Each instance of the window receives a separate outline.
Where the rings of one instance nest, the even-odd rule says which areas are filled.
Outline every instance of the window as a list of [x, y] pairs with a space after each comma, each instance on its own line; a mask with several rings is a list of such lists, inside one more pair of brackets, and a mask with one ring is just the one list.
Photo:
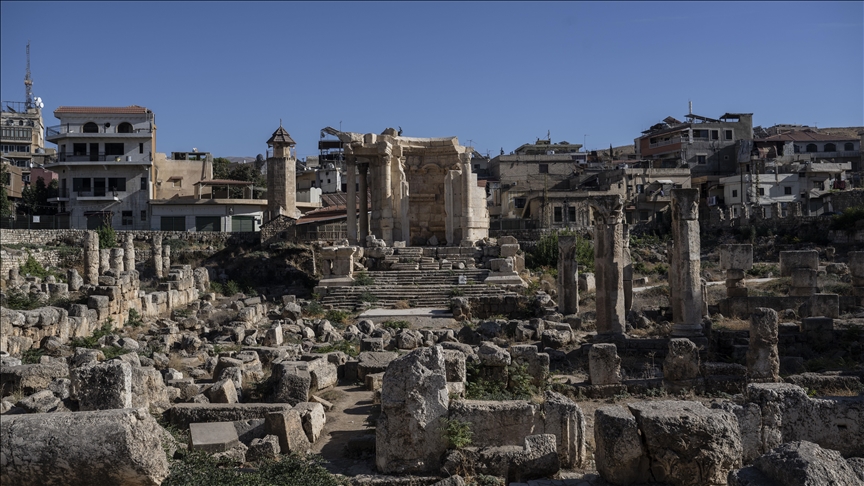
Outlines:
[[80, 192], [87, 192], [91, 191], [91, 178], [73, 178], [73, 191], [77, 193]]
[[122, 214], [122, 218], [121, 225], [126, 226], [130, 226], [133, 224], [133, 220], [132, 211], [122, 211], [121, 216]]
[[105, 143], [105, 156], [121, 156], [125, 154], [124, 147], [124, 143]]
[[806, 152], [811, 153], [817, 152], [817, 148], [816, 144], [811, 144], [813, 143], [806, 145]]
[[562, 217], [563, 212], [561, 206], [556, 206], [558, 207], [554, 207], [554, 222], [559, 223], [563, 221], [563, 215]]
[[765, 189], [763, 187], [759, 187], [761, 188], [758, 188], [758, 195], [763, 196], [765, 195]]
[[719, 140], [719, 130], [711, 130], [711, 139], [714, 140]]
[[844, 144], [844, 151], [854, 151], [854, 145], [852, 142], [848, 142]]
[[[111, 191], [126, 191], [126, 178], [108, 178], [108, 186]], [[130, 216], [131, 219], [131, 213]]]
[[649, 212], [645, 210], [643, 210], [639, 212], [639, 217], [641, 221], [648, 221], [649, 219]]
[[644, 185], [642, 184], [637, 184], [636, 187], [636, 192], [637, 194], [641, 194], [644, 193]]
[[784, 195], [791, 195], [792, 193], [792, 188], [787, 186], [788, 187], [784, 187]]
[[696, 129], [698, 130], [693, 130], [693, 137], [696, 138], [700, 138], [707, 139], [709, 135], [708, 134], [708, 130], [702, 130]]
[[123, 122], [118, 125], [117, 129], [117, 133], [131, 133], [133, 132], [133, 128], [131, 124], [127, 122]]
[[738, 197], [738, 190], [732, 190], [732, 197], [734, 198]]
[[83, 127], [83, 133], [98, 133], [99, 129], [97, 124], [93, 122], [87, 122]]
[[569, 206], [567, 210], [568, 220], [568, 222], [575, 222], [576, 220], [576, 207], [574, 206]]
[[139, 143], [139, 154], [143, 154], [144, 152], [144, 145], [143, 143]]
[[823, 151], [826, 152], [835, 152], [836, 150], [836, 145], [832, 143], [828, 143], [824, 145], [824, 147]]
[[142, 222], [147, 220], [147, 211], [145, 210], [141, 210], [140, 213], [140, 217]]
[[733, 131], [731, 130], [725, 130], [724, 133], [724, 139], [727, 140], [733, 140]]
[[146, 176], [142, 176], [140, 180], [140, 190], [147, 190], [147, 178]]
[[73, 143], [73, 155], [76, 156], [83, 156], [87, 154], [87, 144], [85, 143]]
[[539, 164], [539, 173], [544, 174], [548, 174], [548, 164]]
[[518, 197], [520, 198], [514, 198], [514, 204], [515, 208], [519, 209], [524, 208], [526, 203], [526, 199], [524, 198]]
[[697, 160], [698, 164], [703, 165], [707, 163], [707, 156], [705, 155], [697, 155]]
[[208, 231], [212, 232], [214, 231], [218, 232], [221, 231], [221, 217], [217, 216], [197, 216], [196, 219], [196, 231]]

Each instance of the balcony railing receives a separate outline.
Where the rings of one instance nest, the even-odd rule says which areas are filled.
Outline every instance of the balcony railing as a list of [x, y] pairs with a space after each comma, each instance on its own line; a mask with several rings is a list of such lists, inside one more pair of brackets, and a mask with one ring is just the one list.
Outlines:
[[78, 154], [62, 153], [57, 155], [57, 161], [60, 162], [137, 162], [139, 163], [144, 160], [144, 155], [139, 154], [138, 158], [130, 155], [117, 155], [102, 153], [84, 154]]
[[48, 127], [46, 129], [46, 136], [49, 137], [72, 133], [76, 134], [95, 135], [115, 135], [113, 134], [124, 135], [147, 134], [152, 133], [152, 128], [134, 128], [129, 132], [118, 132], [118, 126], [105, 127], [103, 126], [98, 127], [98, 132], [89, 132], [85, 133], [83, 129], [83, 125], [77, 125], [65, 124]]
[[649, 144], [649, 148], [655, 148], [685, 142], [688, 140], [680, 137], [670, 139]]

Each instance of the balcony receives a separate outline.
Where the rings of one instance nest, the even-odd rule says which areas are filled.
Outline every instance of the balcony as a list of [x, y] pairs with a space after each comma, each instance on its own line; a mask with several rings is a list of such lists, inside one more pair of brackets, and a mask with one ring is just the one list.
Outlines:
[[139, 165], [143, 164], [147, 165], [151, 164], [149, 156], [144, 154], [124, 155], [105, 154], [103, 151], [99, 153], [85, 154], [61, 153], [56, 155], [56, 158], [45, 162], [46, 167], [59, 165], [72, 164], [87, 165], [95, 163], [109, 163], [112, 165]]
[[98, 126], [98, 132], [91, 132], [85, 133], [82, 125], [62, 124], [64, 125], [57, 125], [46, 128], [46, 140], [53, 141], [70, 135], [77, 138], [81, 137], [100, 138], [116, 138], [133, 137], [137, 138], [148, 137], [154, 131], [150, 128], [132, 128], [131, 131], [118, 132], [118, 126], [112, 126], [108, 127]]
[[676, 137], [668, 140], [660, 141], [653, 143], [649, 143], [649, 148], [657, 148], [670, 145], [684, 143], [690, 140], [680, 137]]
[[73, 190], [72, 192], [78, 201], [107, 201], [114, 200], [119, 201], [126, 197], [128, 193], [125, 191], [113, 191], [109, 189], [101, 188], [89, 188], [91, 189]]

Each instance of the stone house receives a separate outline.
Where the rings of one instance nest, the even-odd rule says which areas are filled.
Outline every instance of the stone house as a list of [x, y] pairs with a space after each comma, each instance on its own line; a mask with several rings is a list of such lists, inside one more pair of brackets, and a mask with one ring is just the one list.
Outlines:
[[57, 157], [44, 167], [59, 174], [59, 196], [51, 201], [57, 203], [61, 214], [68, 214], [71, 228], [94, 229], [106, 223], [117, 229], [130, 230], [150, 229], [149, 203], [153, 196], [152, 177], [156, 134], [155, 113], [144, 107], [133, 105], [125, 107], [76, 107], [60, 106], [54, 113], [61, 123], [46, 129], [46, 140], [57, 145]]
[[731, 174], [736, 171], [741, 145], [748, 146], [753, 139], [752, 113], [727, 113], [716, 119], [701, 116], [690, 113], [685, 118], [685, 122], [669, 117], [645, 130], [642, 135], [634, 140], [637, 156], [644, 160], [652, 160], [652, 167], [661, 168], [688, 167], [694, 177], [711, 174]]

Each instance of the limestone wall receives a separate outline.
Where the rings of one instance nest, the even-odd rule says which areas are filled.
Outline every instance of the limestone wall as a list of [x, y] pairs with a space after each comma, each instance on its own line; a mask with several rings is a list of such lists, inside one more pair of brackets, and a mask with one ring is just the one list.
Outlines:
[[[162, 236], [163, 240], [168, 239], [178, 239], [191, 242], [208, 243], [257, 243], [260, 236], [257, 232], [230, 233], [216, 232], [156, 231], [129, 231], [117, 230], [118, 238], [123, 235], [131, 233], [136, 240], [150, 240], [154, 235]], [[83, 240], [87, 230], [70, 229], [54, 230], [3, 229], [2, 244], [20, 244], [24, 243], [45, 245], [74, 244]]]
[[[44, 267], [73, 267], [79, 264], [83, 258], [83, 249], [79, 247], [77, 248], [69, 248], [61, 250], [51, 250], [33, 249], [29, 251], [29, 255], [32, 255], [34, 259]], [[6, 280], [9, 274], [9, 270], [14, 267], [19, 267], [25, 263], [28, 259], [28, 250], [0, 250], [0, 280]]]

